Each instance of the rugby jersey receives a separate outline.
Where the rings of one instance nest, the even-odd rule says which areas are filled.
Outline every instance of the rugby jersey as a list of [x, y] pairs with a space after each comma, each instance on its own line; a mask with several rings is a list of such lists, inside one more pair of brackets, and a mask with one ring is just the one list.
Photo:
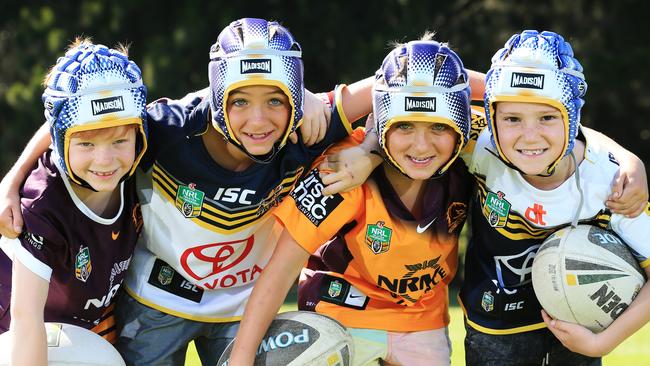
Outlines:
[[[199, 135], [209, 127], [209, 99], [196, 95], [185, 100], [190, 107], [180, 114], [172, 114], [166, 109], [156, 110], [149, 127], [152, 133], [149, 150], [153, 156], [145, 156], [145, 166], [151, 161], [151, 168], [138, 174], [137, 181], [144, 221], [144, 232], [136, 248], [132, 265], [136, 270], [129, 272], [126, 282], [127, 292], [141, 303], [169, 314], [188, 319], [207, 322], [224, 322], [240, 319], [255, 281], [269, 260], [282, 228], [269, 212], [284, 199], [315, 158], [330, 144], [347, 136], [350, 126], [342, 113], [334, 113], [324, 140], [311, 147], [306, 147], [299, 136], [299, 144], [288, 143], [269, 164], [254, 163], [246, 171], [234, 172], [223, 168], [211, 158]], [[342, 110], [340, 96], [342, 86], [335, 90], [335, 110]], [[196, 131], [181, 140], [172, 136], [180, 131], [189, 132]]]
[[[333, 317], [346, 326], [407, 332], [441, 328], [448, 324], [448, 285], [457, 270], [457, 247], [458, 235], [465, 220], [471, 178], [462, 161], [457, 160], [443, 177], [426, 181], [422, 203], [422, 219], [416, 220], [402, 203], [386, 177], [382, 167], [378, 168], [364, 184], [348, 192], [325, 197], [321, 193], [323, 186], [316, 166], [325, 158], [321, 156], [307, 176], [296, 185], [289, 199], [285, 200], [274, 213], [297, 242], [306, 250], [313, 253], [301, 276], [298, 301], [299, 309], [315, 311]], [[363, 141], [363, 132], [357, 130], [351, 137], [329, 150], [326, 155]]]
[[100, 217], [89, 209], [73, 191], [67, 175], [60, 170], [52, 158], [52, 151], [48, 150], [39, 160], [37, 167], [30, 173], [21, 190], [21, 207], [24, 223], [24, 231], [16, 240], [2, 238], [0, 256], [0, 331], [7, 330], [10, 322], [11, 270], [11, 259], [19, 261], [37, 275], [49, 282], [49, 290], [44, 312], [44, 321], [49, 322], [63, 322], [91, 329], [113, 343], [116, 339], [113, 315], [114, 299], [129, 266], [137, 238], [142, 226], [142, 219], [133, 179], [128, 179], [119, 185], [120, 205], [117, 213], [112, 217]]
[[[485, 128], [480, 134], [474, 134], [475, 144], [463, 156], [476, 180], [477, 190], [471, 201], [472, 238], [466, 253], [464, 281], [459, 297], [469, 325], [482, 332], [492, 334], [506, 334], [524, 332], [545, 327], [540, 314], [541, 307], [534, 294], [531, 279], [532, 263], [537, 250], [546, 238], [558, 229], [569, 226], [576, 213], [580, 198], [577, 187], [575, 174], [556, 189], [547, 191], [537, 189], [524, 180], [520, 173], [508, 167], [498, 158], [490, 140], [490, 132]], [[580, 223], [596, 225], [614, 231], [626, 242], [642, 267], [650, 266], [650, 244], [647, 240], [650, 224], [650, 209], [633, 220], [610, 212], [604, 204], [611, 191], [611, 183], [618, 170], [618, 164], [613, 155], [594, 141], [587, 141], [584, 160], [579, 165], [580, 185], [584, 194], [584, 204], [578, 215]]]

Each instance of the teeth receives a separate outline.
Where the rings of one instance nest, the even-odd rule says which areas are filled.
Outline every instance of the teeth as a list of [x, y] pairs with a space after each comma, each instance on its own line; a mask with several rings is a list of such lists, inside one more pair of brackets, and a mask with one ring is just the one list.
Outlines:
[[542, 154], [544, 151], [544, 149], [526, 150], [521, 149], [523, 150], [519, 150], [521, 154], [532, 156]]
[[254, 134], [250, 134], [248, 133], [246, 134], [252, 138], [256, 139], [260, 139], [265, 137], [269, 135], [270, 135], [270, 131], [269, 133]]
[[115, 173], [115, 171], [105, 172], [92, 171], [95, 175], [102, 176], [109, 176]]
[[431, 157], [418, 158], [416, 157], [409, 156], [410, 159], [415, 162], [420, 163], [425, 162], [431, 159]]

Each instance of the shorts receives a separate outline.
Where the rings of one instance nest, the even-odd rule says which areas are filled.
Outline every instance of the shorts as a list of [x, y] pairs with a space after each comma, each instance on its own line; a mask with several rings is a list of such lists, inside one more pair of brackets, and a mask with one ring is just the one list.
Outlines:
[[377, 365], [435, 366], [442, 365], [450, 365], [451, 345], [447, 328], [442, 328], [434, 330], [411, 332], [393, 332], [381, 330], [354, 328], [348, 328], [354, 340], [354, 352], [352, 364], [356, 366]]
[[465, 343], [465, 360], [467, 365], [496, 366], [522, 366], [529, 365], [540, 366], [561, 365], [584, 366], [598, 366], [602, 364], [601, 358], [593, 358], [572, 352], [562, 345], [560, 341], [546, 328], [528, 332], [500, 335], [489, 334], [480, 332], [465, 323], [466, 332]]
[[228, 344], [234, 339], [239, 327], [239, 322], [215, 323], [198, 322], [174, 316], [149, 307], [138, 302], [124, 291], [118, 299], [115, 311], [118, 331], [118, 340], [116, 346], [127, 365], [177, 365], [181, 366], [185, 364], [186, 351], [189, 343], [193, 340], [199, 356], [203, 365], [215, 365]]

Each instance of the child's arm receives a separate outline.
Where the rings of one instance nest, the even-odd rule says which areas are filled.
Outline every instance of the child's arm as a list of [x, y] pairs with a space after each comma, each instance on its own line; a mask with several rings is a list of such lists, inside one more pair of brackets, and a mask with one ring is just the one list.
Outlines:
[[12, 272], [11, 315], [10, 331], [14, 333], [11, 348], [11, 365], [47, 365], [47, 347], [46, 334], [44, 326], [44, 310], [49, 288], [49, 283], [24, 266], [19, 260], [14, 259]]
[[[585, 327], [576, 324], [552, 319], [542, 310], [542, 315], [546, 324], [551, 332], [560, 340], [565, 347], [572, 351], [593, 357], [600, 357], [608, 354], [626, 339], [644, 326], [650, 319], [650, 286], [647, 281], [646, 283], [626, 310], [607, 328], [602, 332], [595, 334]], [[645, 268], [646, 277], [650, 278], [650, 266]]]
[[253, 365], [256, 353], [263, 337], [272, 321], [275, 317], [288, 292], [310, 255], [291, 237], [288, 231], [284, 230], [269, 262], [256, 282], [242, 318], [229, 362], [229, 366]]
[[582, 128], [588, 139], [593, 139], [613, 153], [620, 164], [619, 170], [616, 177], [612, 183], [612, 193], [605, 204], [615, 213], [631, 217], [636, 217], [642, 213], [645, 208], [648, 201], [648, 189], [646, 173], [643, 161], [635, 155], [622, 147], [610, 138], [599, 132], [588, 128]]
[[20, 208], [20, 204], [19, 189], [25, 179], [40, 157], [47, 149], [51, 142], [48, 124], [43, 124], [28, 143], [21, 155], [13, 166], [5, 176], [0, 183], [0, 235], [13, 239], [17, 237], [22, 230], [23, 223]]

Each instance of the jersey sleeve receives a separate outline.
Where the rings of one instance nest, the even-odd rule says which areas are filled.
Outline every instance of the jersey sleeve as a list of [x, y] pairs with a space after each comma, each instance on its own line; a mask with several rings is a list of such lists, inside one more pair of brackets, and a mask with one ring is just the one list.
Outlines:
[[64, 244], [54, 225], [50, 223], [45, 219], [25, 210], [23, 211], [24, 225], [24, 230], [18, 238], [13, 240], [9, 240], [3, 239], [2, 248], [12, 260], [19, 260], [22, 264], [44, 280], [49, 281], [52, 273], [52, 268], [65, 265], [68, 257], [68, 248]]
[[628, 218], [622, 215], [617, 214], [613, 214], [611, 218], [610, 224], [612, 228], [625, 242], [632, 251], [640, 265], [643, 268], [650, 266], [650, 243], [648, 240], [648, 229], [650, 226], [650, 203], [649, 201], [644, 212], [635, 218]]
[[210, 108], [207, 88], [191, 93], [178, 100], [173, 100], [166, 98], [158, 99], [147, 106], [148, 148], [140, 165], [146, 170], [151, 166], [160, 152], [180, 139], [200, 135], [206, 132], [209, 125]]
[[308, 148], [315, 156], [319, 155], [328, 147], [333, 144], [342, 140], [353, 132], [351, 123], [344, 114], [342, 100], [342, 91], [347, 85], [338, 85], [333, 92], [334, 99], [331, 105], [331, 118], [325, 137], [318, 143]]
[[363, 199], [363, 187], [358, 187], [348, 192], [326, 196], [322, 195], [323, 184], [317, 166], [327, 155], [359, 143], [363, 138], [363, 131], [358, 130], [349, 138], [327, 150], [314, 164], [311, 171], [294, 187], [289, 198], [285, 199], [273, 213], [298, 243], [308, 252], [313, 253], [319, 246], [332, 238], [344, 226], [353, 220]]

